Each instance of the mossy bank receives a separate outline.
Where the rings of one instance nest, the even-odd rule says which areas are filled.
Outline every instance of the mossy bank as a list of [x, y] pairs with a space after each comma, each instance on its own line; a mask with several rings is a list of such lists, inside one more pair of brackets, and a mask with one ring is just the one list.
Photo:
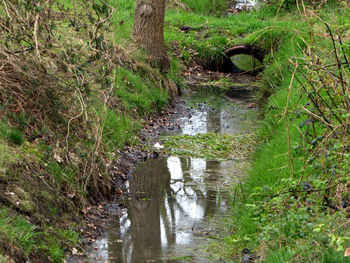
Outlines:
[[[174, 60], [169, 73], [165, 75], [147, 65], [146, 55], [142, 51], [119, 40], [116, 36], [123, 33], [114, 30], [117, 18], [116, 7], [118, 1], [54, 1], [36, 1], [36, 5], [30, 1], [3, 1], [0, 5], [0, 26], [1, 30], [0, 45], [0, 168], [0, 262], [61, 262], [65, 254], [80, 245], [80, 233], [76, 232], [82, 228], [83, 208], [114, 196], [118, 189], [109, 170], [111, 163], [118, 158], [116, 152], [124, 146], [138, 144], [138, 132], [149, 116], [165, 107], [177, 94], [176, 82], [180, 85], [178, 63]], [[125, 11], [130, 3], [120, 0], [125, 6]]]

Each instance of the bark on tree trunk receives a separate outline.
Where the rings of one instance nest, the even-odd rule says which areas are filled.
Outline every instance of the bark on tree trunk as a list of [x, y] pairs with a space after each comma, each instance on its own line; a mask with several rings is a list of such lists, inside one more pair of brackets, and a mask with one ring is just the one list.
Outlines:
[[151, 63], [154, 64], [160, 68], [161, 72], [167, 72], [169, 68], [170, 62], [167, 53], [166, 47], [164, 41], [164, 27], [165, 5], [166, 0], [138, 0], [135, 10], [134, 20], [133, 35], [136, 41], [140, 46], [145, 47], [149, 54]]

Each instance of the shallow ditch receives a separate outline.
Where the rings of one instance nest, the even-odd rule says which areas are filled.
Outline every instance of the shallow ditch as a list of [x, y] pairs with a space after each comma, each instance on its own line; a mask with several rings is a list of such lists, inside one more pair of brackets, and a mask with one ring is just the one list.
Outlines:
[[[152, 262], [212, 262], [212, 257], [206, 251], [210, 241], [219, 236], [220, 229], [217, 225], [222, 217], [230, 208], [233, 196], [232, 187], [239, 184], [240, 180], [244, 177], [244, 170], [247, 164], [247, 160], [221, 160], [170, 155], [154, 159], [150, 159], [138, 165], [127, 184], [127, 192], [124, 196], [124, 205], [110, 204], [115, 207], [113, 218], [104, 235], [97, 239], [88, 250], [88, 262], [125, 262], [129, 263]], [[148, 141], [152, 145], [156, 143], [160, 145], [167, 135], [178, 135], [185, 134], [193, 136], [200, 133], [214, 132], [219, 133], [250, 133], [255, 130], [258, 121], [257, 112], [251, 97], [239, 98], [232, 98], [232, 91], [224, 93], [208, 86], [192, 85], [191, 89], [187, 90], [181, 113], [173, 116], [171, 121], [174, 125], [168, 127], [167, 132], [159, 137], [152, 138]], [[252, 87], [247, 83], [242, 87]]]

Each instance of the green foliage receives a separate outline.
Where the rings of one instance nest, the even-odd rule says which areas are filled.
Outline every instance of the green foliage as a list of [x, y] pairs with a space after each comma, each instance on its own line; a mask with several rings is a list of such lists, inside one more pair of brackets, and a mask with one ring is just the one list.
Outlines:
[[0, 139], [0, 166], [4, 169], [7, 165], [15, 162], [15, 157], [10, 146], [7, 143], [7, 142]]
[[180, 60], [176, 58], [173, 58], [171, 61], [170, 69], [168, 75], [169, 78], [174, 82], [178, 89], [183, 89], [185, 84], [184, 83], [183, 79], [181, 76], [181, 75], [183, 68]]
[[7, 261], [6, 257], [0, 254], [0, 263], [7, 263], [8, 259]]
[[44, 244], [42, 246], [43, 249], [47, 249], [49, 252], [50, 259], [54, 262], [59, 263], [60, 261], [61, 263], [64, 256], [64, 251], [61, 246], [59, 242], [56, 237], [50, 236], [52, 237], [47, 237]]
[[325, 251], [323, 255], [323, 263], [349, 263], [350, 261], [349, 257], [344, 257], [344, 253], [337, 251], [336, 251], [333, 249], [329, 249]]
[[117, 70], [116, 87], [116, 96], [120, 98], [126, 108], [133, 111], [137, 111], [138, 113], [143, 114], [151, 113], [162, 108], [166, 105], [168, 100], [168, 96], [166, 90], [161, 88], [156, 87], [152, 86], [155, 84], [148, 79], [132, 71], [125, 68], [120, 68]]
[[[37, 226], [30, 223], [21, 216], [10, 214], [8, 208], [0, 208], [0, 236], [2, 241], [7, 243], [8, 248], [13, 248], [20, 249], [19, 256], [23, 256], [27, 257], [36, 250], [47, 251], [52, 262], [61, 262], [64, 256], [64, 252], [61, 241], [72, 246], [80, 241], [78, 233], [71, 228], [67, 229], [57, 229], [53, 231], [50, 227], [44, 225], [44, 231], [39, 232]], [[24, 252], [24, 256], [20, 254]]]
[[72, 227], [71, 227], [67, 229], [63, 229], [58, 231], [60, 236], [67, 242], [67, 241], [73, 245], [79, 243], [80, 239], [80, 234], [75, 231], [74, 231]]
[[10, 128], [7, 124], [0, 122], [0, 139], [7, 140], [12, 143], [16, 145], [20, 145], [23, 144], [24, 140], [24, 136], [22, 132], [14, 128]]
[[65, 182], [67, 182], [73, 184], [77, 180], [76, 175], [77, 175], [77, 171], [75, 167], [71, 166], [63, 166], [63, 165], [53, 161], [53, 162], [48, 163], [46, 168], [50, 176], [54, 176], [53, 177], [58, 184]]
[[19, 145], [23, 143], [24, 139], [23, 134], [20, 132], [13, 129], [12, 130], [4, 123], [0, 122], [0, 165], [4, 170], [10, 164], [15, 162], [16, 158], [16, 157], [13, 152], [13, 147], [8, 143], [11, 142], [16, 145]]
[[17, 246], [24, 252], [27, 257], [34, 247], [35, 242], [35, 238], [38, 234], [36, 231], [36, 226], [29, 223], [23, 218], [19, 216], [14, 217], [9, 214], [7, 209], [3, 208], [0, 208], [0, 236], [2, 240], [10, 243], [7, 245]]
[[218, 15], [218, 16], [223, 14], [227, 9], [228, 5], [230, 1], [226, 0], [183, 0], [183, 4], [184, 3], [194, 12], [205, 14]]
[[[348, 259], [343, 257], [344, 249], [350, 245], [348, 237], [349, 229], [345, 225], [347, 214], [346, 209], [334, 209], [334, 205], [341, 208], [348, 196], [348, 190], [340, 197], [337, 187], [344, 187], [349, 169], [350, 158], [348, 153], [339, 153], [349, 146], [349, 138], [344, 125], [348, 119], [348, 107], [345, 101], [348, 95], [350, 74], [343, 66], [337, 69], [339, 59], [346, 65], [344, 49], [339, 40], [338, 47], [338, 59], [334, 56], [330, 57], [326, 55], [332, 47], [332, 40], [329, 33], [318, 39], [320, 33], [325, 32], [324, 23], [317, 18], [308, 17], [309, 21], [313, 21], [308, 28], [300, 16], [298, 25], [296, 22], [298, 14], [285, 14], [276, 21], [277, 27], [284, 25], [285, 32], [277, 32], [271, 27], [251, 34], [245, 39], [250, 43], [258, 43], [266, 47], [271, 46], [272, 53], [265, 59], [266, 69], [263, 75], [264, 95], [269, 96], [265, 110], [264, 120], [257, 140], [264, 142], [256, 151], [250, 174], [242, 190], [243, 199], [234, 201], [233, 215], [228, 219], [235, 234], [225, 238], [231, 249], [255, 248], [264, 254], [266, 262], [341, 262]], [[350, 8], [338, 7], [337, 8], [320, 10], [320, 15], [327, 18], [333, 34], [337, 34], [340, 25], [332, 18], [342, 16]], [[327, 70], [318, 68], [320, 64], [328, 64], [343, 80], [343, 84], [333, 78]], [[337, 138], [331, 137], [336, 126], [338, 130]], [[334, 93], [342, 86], [344, 93]], [[341, 34], [334, 39], [343, 38]]]
[[[253, 11], [233, 16], [221, 17], [206, 16], [202, 14], [194, 13], [190, 13], [180, 10], [169, 10], [166, 14], [165, 40], [173, 55], [182, 59], [187, 65], [196, 62], [208, 67], [222, 58], [224, 50], [235, 45], [244, 44], [255, 44], [266, 50], [276, 50], [287, 40], [292, 36], [296, 35], [293, 29], [301, 25], [295, 21], [275, 20], [271, 20], [275, 15], [275, 11], [268, 6], [258, 11]], [[185, 25], [191, 28], [188, 32], [182, 32], [180, 28]]]
[[130, 45], [130, 41], [132, 36], [133, 18], [136, 2], [135, 0], [132, 1], [128, 0], [115, 0], [110, 3], [115, 9], [116, 7], [116, 12], [114, 15], [113, 20], [114, 18], [113, 31], [115, 33], [113, 37], [114, 41], [115, 41], [126, 46]]
[[293, 262], [293, 254], [292, 249], [288, 248], [283, 248], [274, 250], [268, 252], [268, 255], [265, 261], [264, 262], [268, 263], [272, 263], [289, 262]]
[[21, 131], [15, 130], [11, 130], [8, 134], [9, 140], [13, 143], [17, 145], [21, 145], [24, 141], [24, 137], [23, 133], [19, 132]]
[[111, 110], [107, 110], [105, 117], [103, 133], [103, 139], [106, 144], [110, 147], [122, 147], [125, 145], [129, 145], [135, 142], [135, 137], [136, 133], [139, 129], [140, 126], [129, 117], [124, 115], [118, 115], [115, 111]]

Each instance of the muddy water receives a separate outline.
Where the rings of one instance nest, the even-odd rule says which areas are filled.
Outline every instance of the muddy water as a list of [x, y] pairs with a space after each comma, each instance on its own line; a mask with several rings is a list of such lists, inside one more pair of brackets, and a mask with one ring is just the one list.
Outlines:
[[[245, 162], [234, 160], [219, 161], [188, 157], [169, 156], [165, 158], [151, 159], [137, 167], [128, 186], [128, 194], [125, 208], [119, 209], [113, 221], [105, 235], [96, 241], [89, 252], [89, 262], [121, 262], [125, 263], [162, 262], [212, 262], [213, 258], [205, 251], [209, 241], [218, 234], [215, 225], [230, 207], [232, 198], [229, 191], [233, 185], [237, 185], [244, 174], [243, 169]], [[180, 116], [176, 116], [174, 122], [178, 124], [176, 129], [169, 131], [173, 134], [186, 134], [193, 135], [212, 131], [225, 133], [244, 132], [251, 132], [255, 128], [257, 121], [256, 109], [249, 109], [250, 101], [228, 99], [217, 94], [203, 94], [198, 92], [188, 94], [184, 107], [187, 107]]]

